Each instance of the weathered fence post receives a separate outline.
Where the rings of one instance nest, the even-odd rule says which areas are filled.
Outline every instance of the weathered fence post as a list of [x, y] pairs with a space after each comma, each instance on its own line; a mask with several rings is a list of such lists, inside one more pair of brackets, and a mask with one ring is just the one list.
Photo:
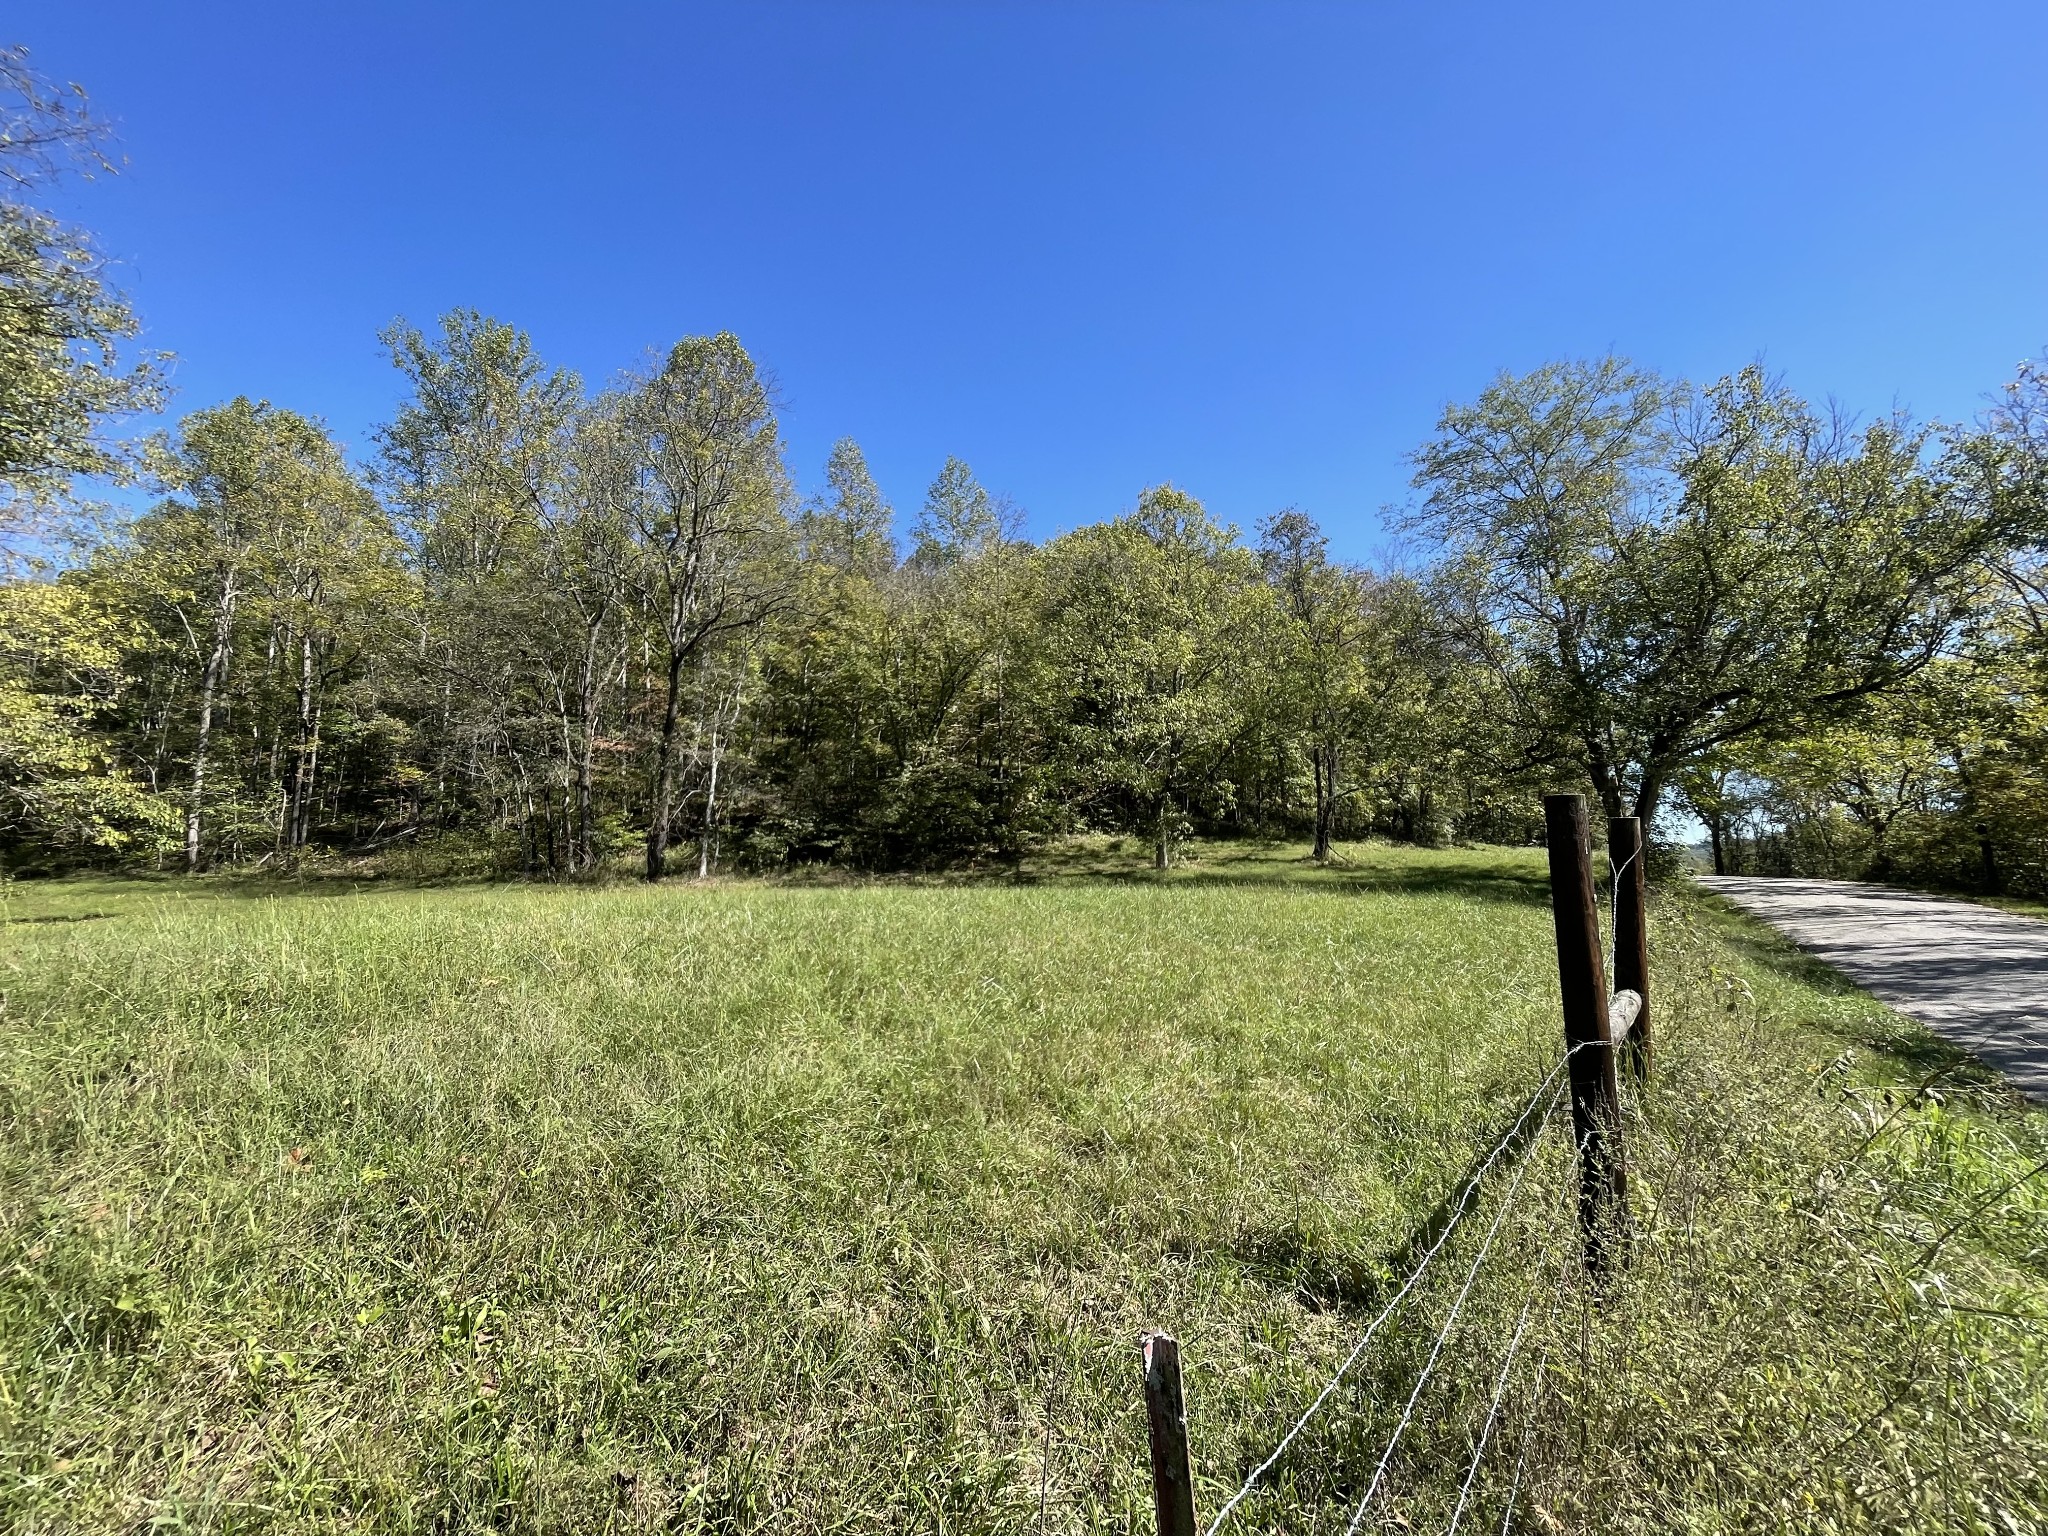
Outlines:
[[1609, 1026], [1610, 998], [1600, 944], [1586, 804], [1581, 794], [1547, 795], [1544, 800], [1553, 909], [1575, 1139], [1580, 1155], [1579, 1207], [1588, 1268], [1597, 1275], [1609, 1269], [1609, 1243], [1622, 1237], [1626, 1211], [1626, 1175], [1622, 1144], [1617, 1073]]
[[1141, 1343], [1158, 1536], [1196, 1536], [1191, 1463], [1177, 1342], [1171, 1335], [1154, 1332], [1142, 1336]]
[[1642, 999], [1634, 1024], [1625, 1038], [1625, 1053], [1636, 1080], [1647, 1081], [1652, 1063], [1648, 974], [1645, 856], [1641, 820], [1632, 817], [1609, 819], [1609, 862], [1614, 874], [1613, 931], [1614, 957], [1613, 987], [1616, 992], [1633, 991]]

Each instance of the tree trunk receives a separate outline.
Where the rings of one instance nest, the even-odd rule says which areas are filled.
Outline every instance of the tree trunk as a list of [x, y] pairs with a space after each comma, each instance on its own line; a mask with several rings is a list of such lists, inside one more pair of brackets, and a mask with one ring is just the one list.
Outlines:
[[1318, 745], [1315, 755], [1315, 778], [1316, 798], [1313, 857], [1319, 863], [1326, 863], [1330, 856], [1335, 807], [1335, 782], [1338, 766], [1337, 749], [1334, 744], [1325, 742]]
[[1725, 854], [1723, 824], [1721, 818], [1717, 817], [1707, 821], [1712, 853], [1713, 873], [1718, 876], [1729, 873]]
[[1155, 853], [1155, 871], [1164, 872], [1171, 867], [1173, 857], [1170, 821], [1170, 801], [1163, 796], [1158, 806], [1157, 839]]
[[232, 573], [223, 579], [220, 597], [216, 608], [213, 644], [203, 672], [190, 795], [185, 826], [185, 853], [187, 872], [196, 872], [201, 866], [201, 822], [215, 698], [227, 668], [237, 593]]
[[716, 810], [716, 802], [721, 756], [721, 735], [715, 718], [710, 745], [710, 758], [700, 843], [699, 880], [708, 879], [711, 869], [711, 849]]
[[288, 853], [295, 855], [307, 843], [311, 816], [311, 806], [318, 748], [319, 710], [315, 702], [315, 675], [312, 637], [301, 635], [299, 676], [297, 686], [299, 733], [288, 794], [284, 843]]
[[1589, 777], [1604, 813], [1610, 819], [1620, 818], [1623, 814], [1620, 783], [1616, 774], [1596, 741], [1587, 740], [1587, 764]]
[[653, 777], [652, 804], [646, 842], [645, 878], [651, 883], [663, 879], [670, 833], [674, 785], [674, 745], [679, 716], [681, 676], [685, 658], [679, 649], [672, 649], [668, 665], [665, 709]]
[[1637, 796], [1634, 810], [1630, 813], [1640, 821], [1644, 842], [1648, 843], [1665, 786], [1664, 770], [1646, 767]]
[[596, 863], [594, 843], [594, 723], [587, 723], [577, 764], [574, 791], [574, 845], [572, 855], [572, 869], [585, 870], [593, 868]]
[[592, 659], [587, 653], [578, 679], [577, 712], [578, 741], [575, 759], [569, 834], [569, 866], [572, 872], [588, 869], [594, 865], [594, 757], [597, 720], [595, 669]]

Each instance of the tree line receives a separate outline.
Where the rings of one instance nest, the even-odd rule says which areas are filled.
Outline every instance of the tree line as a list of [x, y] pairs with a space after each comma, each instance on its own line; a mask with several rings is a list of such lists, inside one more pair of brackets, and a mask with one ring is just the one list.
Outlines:
[[[0, 857], [14, 871], [101, 861], [196, 869], [403, 848], [441, 866], [570, 879], [630, 862], [647, 876], [831, 862], [862, 868], [1011, 867], [1052, 838], [1088, 829], [1140, 837], [1163, 869], [1192, 834], [1298, 834], [1324, 859], [1341, 838], [1530, 840], [1544, 788], [1583, 786], [1608, 809], [1703, 829], [1714, 864], [2047, 890], [2048, 382], [2026, 365], [1978, 422], [1845, 421], [1753, 367], [1698, 385], [1605, 358], [1504, 375], [1442, 417], [1412, 456], [1411, 561], [1380, 570], [1335, 559], [1312, 517], [1280, 509], [1244, 534], [1168, 483], [1099, 522], [1033, 542], [1017, 509], [948, 459], [906, 522], [879, 491], [857, 443], [841, 440], [806, 495], [787, 464], [770, 389], [732, 334], [690, 337], [601, 389], [546, 363], [518, 328], [468, 310], [385, 333], [399, 396], [368, 452], [352, 458], [313, 415], [246, 397], [188, 413], [172, 431], [117, 439], [109, 425], [161, 407], [163, 376], [87, 237], [36, 206], [62, 161], [109, 169], [83, 102], [42, 85], [18, 51], [0, 55], [14, 107], [0, 161], [0, 462], [15, 560], [0, 594]], [[147, 511], [111, 521], [79, 515], [80, 476], [113, 474], [150, 489]]]
[[1298, 511], [1274, 515], [1249, 546], [1180, 489], [1153, 487], [1125, 514], [1036, 545], [1018, 536], [1018, 513], [949, 459], [903, 534], [853, 441], [834, 447], [819, 495], [800, 498], [787, 472], [768, 389], [734, 336], [686, 337], [655, 366], [598, 392], [543, 364], [518, 330], [463, 312], [428, 334], [398, 325], [385, 338], [408, 393], [359, 469], [309, 416], [247, 398], [195, 412], [152, 448], [147, 472], [168, 494], [55, 576], [7, 588], [9, 630], [41, 642], [16, 651], [18, 687], [39, 699], [44, 730], [71, 738], [45, 773], [11, 790], [13, 857], [110, 853], [199, 867], [422, 839], [501, 869], [567, 877], [634, 855], [645, 873], [827, 861], [886, 868], [1015, 861], [1044, 838], [1085, 826], [1145, 837], [1163, 868], [1192, 829], [1273, 829], [1304, 813], [1325, 855], [1334, 836], [1378, 826], [1422, 836], [1491, 815], [1485, 768], [1460, 760], [1458, 669], [1425, 637], [1418, 584], [1333, 562], [1319, 529]]

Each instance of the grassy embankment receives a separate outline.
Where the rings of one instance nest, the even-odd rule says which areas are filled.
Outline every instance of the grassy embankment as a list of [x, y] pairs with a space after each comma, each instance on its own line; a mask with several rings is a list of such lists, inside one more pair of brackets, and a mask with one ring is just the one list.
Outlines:
[[[1344, 1357], [1411, 1233], [1555, 1059], [1558, 1027], [1541, 854], [1351, 849], [1347, 868], [1314, 871], [1287, 849], [1217, 849], [1163, 883], [1101, 846], [1044, 865], [1027, 884], [305, 890], [241, 882], [69, 882], [13, 888], [0, 945], [0, 1526], [10, 1530], [1147, 1530], [1135, 1334], [1153, 1324], [1183, 1336], [1203, 1507], [1213, 1509]], [[1536, 1297], [1473, 1514], [1497, 1529], [1523, 1444], [1520, 1509], [1529, 1529], [2033, 1529], [2048, 1463], [2048, 1197], [2018, 1176], [2042, 1154], [2048, 1130], [1913, 1029], [1732, 915], [1673, 896], [1654, 924], [1661, 1071], [1634, 1111], [1636, 1264], [1608, 1298], [1591, 1298], [1562, 1261], [1563, 1147], [1541, 1144], [1373, 1517], [1443, 1527], [1515, 1323]], [[1475, 1221], [1240, 1528], [1341, 1531], [1474, 1252]], [[1937, 1072], [1936, 1097], [1899, 1094]]]

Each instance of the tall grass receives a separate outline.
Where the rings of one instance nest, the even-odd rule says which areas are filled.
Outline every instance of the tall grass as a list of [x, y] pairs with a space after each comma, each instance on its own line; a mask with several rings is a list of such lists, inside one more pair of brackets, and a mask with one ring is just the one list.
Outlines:
[[[1213, 1509], [1315, 1393], [1386, 1295], [1405, 1243], [1556, 1059], [1556, 1001], [1540, 854], [1352, 849], [1348, 868], [1312, 871], [1288, 849], [1219, 850], [1163, 884], [1097, 845], [1003, 885], [305, 891], [240, 883], [43, 887], [14, 917], [110, 916], [8, 924], [0, 1037], [0, 1525], [17, 1530], [1142, 1530], [1150, 1519], [1134, 1337], [1155, 1324], [1184, 1338], [1202, 1501]], [[2037, 1185], [1994, 1193], [2042, 1141], [2041, 1123], [1980, 1085], [1912, 1101], [1861, 1151], [1891, 1085], [1921, 1081], [1926, 1039], [1730, 918], [1682, 901], [1660, 910], [1654, 933], [1664, 1070], [1637, 1106], [1637, 1264], [1606, 1297], [1588, 1295], [1566, 1253], [1567, 1148], [1543, 1141], [1368, 1521], [1444, 1523], [1524, 1299], [1540, 1294], [1471, 1506], [1497, 1529], [1524, 1444], [1515, 1508], [1531, 1528], [1968, 1528], [2039, 1519], [2044, 1422], [2039, 1325], [2044, 1264]], [[1494, 1180], [1386, 1341], [1244, 1512], [1250, 1529], [1342, 1530], [1500, 1198]]]

